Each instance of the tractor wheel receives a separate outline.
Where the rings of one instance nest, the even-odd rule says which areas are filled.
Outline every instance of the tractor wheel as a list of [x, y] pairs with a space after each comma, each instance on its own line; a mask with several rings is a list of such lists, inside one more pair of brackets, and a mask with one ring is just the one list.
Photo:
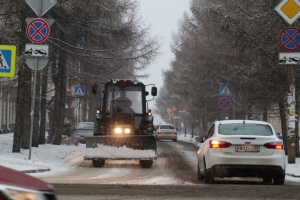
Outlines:
[[263, 182], [266, 183], [271, 183], [272, 182], [272, 178], [268, 177], [263, 177]]
[[103, 135], [104, 133], [104, 124], [103, 120], [96, 119], [98, 120], [95, 121], [94, 130], [94, 135]]
[[103, 159], [99, 160], [92, 160], [93, 166], [94, 167], [101, 167], [105, 164], [105, 160], [101, 160]]
[[153, 135], [154, 129], [153, 124], [145, 122], [144, 121], [142, 128], [142, 130], [143, 134], [148, 135]]
[[152, 166], [153, 162], [153, 160], [140, 160], [140, 164], [142, 168], [150, 168]]
[[273, 178], [273, 181], [274, 185], [283, 185], [285, 180], [283, 176], [283, 178], [281, 177], [279, 178]]

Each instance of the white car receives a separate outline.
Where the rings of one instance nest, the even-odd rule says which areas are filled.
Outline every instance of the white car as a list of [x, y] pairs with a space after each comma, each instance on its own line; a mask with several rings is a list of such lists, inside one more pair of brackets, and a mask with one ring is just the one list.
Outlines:
[[155, 133], [156, 140], [159, 141], [161, 139], [170, 140], [174, 140], [172, 141], [176, 142], [178, 137], [177, 132], [177, 130], [173, 124], [163, 124], [159, 125]]
[[224, 178], [225, 177], [255, 177], [262, 178], [264, 182], [272, 182], [276, 185], [283, 185], [285, 178], [285, 167], [286, 169], [285, 155], [283, 143], [277, 136], [271, 124], [262, 121], [242, 120], [226, 120], [222, 121], [217, 121], [212, 125], [207, 133], [206, 138], [203, 144], [199, 149], [197, 153], [198, 163], [198, 180], [204, 180], [205, 183], [214, 183], [214, 177]]

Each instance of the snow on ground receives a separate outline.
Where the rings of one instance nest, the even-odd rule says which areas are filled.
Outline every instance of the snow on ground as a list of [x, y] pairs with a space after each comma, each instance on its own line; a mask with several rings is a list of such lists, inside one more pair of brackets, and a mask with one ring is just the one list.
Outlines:
[[[71, 145], [51, 145], [49, 144], [41, 145], [37, 148], [32, 146], [31, 153], [31, 159], [29, 159], [29, 150], [21, 149], [21, 153], [12, 153], [13, 137], [13, 133], [8, 133], [6, 134], [0, 134], [0, 165], [12, 168], [20, 171], [31, 172], [36, 172], [39, 170], [44, 173], [32, 173], [31, 175], [36, 176], [41, 176], [41, 174], [44, 174], [48, 176], [54, 174], [66, 172], [71, 168], [75, 168], [77, 164], [83, 160], [85, 150], [86, 150], [85, 144]], [[295, 181], [300, 182], [300, 158], [296, 158], [296, 164], [287, 164], [286, 168], [287, 180]], [[178, 140], [194, 143], [194, 145], [200, 145], [195, 143], [191, 135], [180, 134]], [[191, 153], [192, 154], [187, 154], [188, 158], [192, 163], [197, 163], [195, 154]], [[124, 153], [129, 150], [126, 148], [121, 149]], [[117, 173], [118, 172], [110, 171], [113, 173]], [[162, 180], [165, 178], [161, 176]]]

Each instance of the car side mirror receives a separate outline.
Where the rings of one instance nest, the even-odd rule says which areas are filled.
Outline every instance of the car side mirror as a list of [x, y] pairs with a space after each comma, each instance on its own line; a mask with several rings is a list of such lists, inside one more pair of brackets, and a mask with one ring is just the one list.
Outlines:
[[96, 84], [92, 86], [92, 94], [97, 94], [98, 84], [97, 86]]
[[151, 90], [151, 95], [153, 96], [157, 96], [157, 87], [152, 87]]

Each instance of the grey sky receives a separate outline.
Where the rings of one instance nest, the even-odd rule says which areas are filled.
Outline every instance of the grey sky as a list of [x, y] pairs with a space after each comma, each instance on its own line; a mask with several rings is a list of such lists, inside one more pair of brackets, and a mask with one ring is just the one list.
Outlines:
[[[189, 0], [139, 0], [140, 4], [139, 16], [141, 16], [142, 20], [145, 24], [150, 26], [151, 37], [157, 37], [161, 40], [162, 44], [162, 48], [160, 50], [161, 54], [156, 59], [148, 68], [146, 72], [150, 74], [149, 78], [141, 80], [146, 84], [154, 83], [158, 90], [158, 95], [163, 83], [162, 71], [170, 68], [169, 64], [174, 57], [171, 51], [170, 46], [172, 39], [172, 33], [176, 33], [178, 28], [178, 22], [182, 19], [184, 12], [189, 12]], [[159, 116], [153, 113], [154, 117], [154, 123], [158, 124], [159, 122], [163, 122]], [[153, 108], [153, 101], [149, 101], [149, 108]]]

